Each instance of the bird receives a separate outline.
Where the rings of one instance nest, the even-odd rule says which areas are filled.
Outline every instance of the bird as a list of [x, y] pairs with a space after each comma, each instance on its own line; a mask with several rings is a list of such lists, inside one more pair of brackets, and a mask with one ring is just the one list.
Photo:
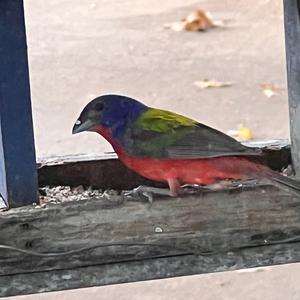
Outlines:
[[101, 135], [111, 144], [119, 159], [125, 166], [146, 178], [154, 181], [166, 183], [169, 188], [165, 189], [156, 187], [140, 186], [133, 190], [132, 194], [146, 195], [151, 203], [154, 194], [177, 196], [185, 185], [205, 187], [220, 183], [257, 179], [266, 179], [274, 185], [284, 186], [299, 191], [300, 183], [271, 169], [263, 163], [261, 158], [264, 154], [261, 149], [246, 146], [222, 132], [185, 116], [169, 111], [148, 106], [139, 101], [129, 97], [120, 95], [109, 94], [99, 96], [88, 103], [81, 112], [73, 127], [72, 133], [75, 134], [86, 131], [95, 132]]

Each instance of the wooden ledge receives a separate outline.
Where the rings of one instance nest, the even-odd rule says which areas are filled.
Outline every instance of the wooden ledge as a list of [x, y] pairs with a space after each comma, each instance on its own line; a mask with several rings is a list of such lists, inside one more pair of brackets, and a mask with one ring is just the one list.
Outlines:
[[[24, 207], [0, 213], [0, 228], [1, 244], [25, 250], [25, 253], [0, 246], [0, 296], [9, 296], [103, 285], [152, 279], [230, 270], [300, 261], [300, 198], [285, 191], [265, 185], [220, 192], [203, 192], [197, 195], [174, 198], [157, 198], [151, 208], [148, 203], [129, 201], [121, 204], [117, 196], [110, 201], [105, 198], [84, 200], [50, 205], [44, 208]], [[80, 161], [63, 159], [58, 163], [45, 164], [39, 169], [41, 182], [46, 185], [53, 183], [63, 185], [72, 183], [74, 185], [94, 183], [97, 187], [130, 188], [145, 180], [137, 176], [128, 178], [128, 170], [122, 167], [116, 159], [85, 159]], [[285, 146], [277, 149], [269, 150], [269, 155], [278, 157], [275, 164], [282, 167], [289, 163], [289, 149]], [[104, 169], [111, 167], [110, 174]], [[56, 254], [62, 252], [68, 252], [61, 255]]]
[[8, 296], [95, 286], [178, 276], [240, 269], [244, 268], [296, 262], [300, 262], [300, 199], [269, 186], [262, 186], [253, 189], [225, 192], [204, 193], [200, 195], [173, 199], [162, 198], [156, 201], [150, 209], [148, 203], [130, 202], [123, 204], [96, 199], [59, 204], [37, 209], [30, 207], [11, 210], [1, 214], [0, 223], [1, 244], [41, 253], [72, 251], [86, 246], [91, 248], [61, 256], [38, 256], [26, 254], [11, 250], [0, 249], [0, 296]]

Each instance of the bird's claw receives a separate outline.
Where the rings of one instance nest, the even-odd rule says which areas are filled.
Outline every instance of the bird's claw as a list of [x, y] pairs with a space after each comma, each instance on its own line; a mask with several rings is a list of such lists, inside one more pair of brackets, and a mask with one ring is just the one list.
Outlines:
[[193, 194], [197, 194], [202, 191], [205, 190], [205, 186], [203, 186], [195, 184], [188, 184], [181, 186], [178, 192], [179, 192], [180, 195]]
[[122, 198], [124, 202], [128, 200], [147, 200], [152, 206], [153, 200], [153, 193], [144, 190], [142, 186], [138, 186], [140, 187], [135, 188], [132, 190], [127, 190], [122, 192]]

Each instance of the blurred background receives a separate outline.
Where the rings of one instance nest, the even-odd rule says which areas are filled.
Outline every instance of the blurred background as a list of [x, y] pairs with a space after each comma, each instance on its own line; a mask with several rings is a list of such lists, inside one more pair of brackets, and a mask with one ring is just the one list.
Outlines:
[[[98, 153], [111, 151], [110, 146], [96, 134], [88, 133], [72, 136], [71, 129], [78, 115], [85, 104], [98, 95], [108, 93], [118, 93], [136, 98], [149, 105], [172, 110], [188, 116], [245, 140], [254, 139], [260, 140], [289, 137], [289, 130], [284, 43], [282, 0], [212, 0], [208, 1], [184, 0], [71, 0], [47, 0], [42, 1], [26, 0], [25, 3], [36, 148], [38, 157], [83, 153]], [[299, 299], [299, 287], [297, 279], [300, 274], [300, 265], [290, 265], [232, 272], [194, 276], [64, 292], [22, 297], [17, 299], [87, 299], [199, 299], [203, 300], [218, 299], [262, 299], [266, 300]], [[247, 128], [246, 134], [239, 135], [241, 128]]]
[[[150, 105], [175, 111], [227, 132], [235, 131], [242, 127], [250, 128], [254, 139], [287, 138], [289, 134], [283, 25], [282, 0], [225, 0], [221, 1], [213, 0], [202, 1], [190, 0], [84, 0], [55, 0], [43, 1], [25, 0], [31, 84], [37, 152], [38, 156], [59, 155], [81, 153], [98, 153], [112, 150], [103, 139], [92, 133], [88, 133], [72, 136], [71, 129], [83, 106], [97, 95], [108, 93], [117, 93], [130, 96]], [[209, 28], [204, 31], [177, 31], [180, 27], [180, 20], [188, 17], [199, 8], [207, 14], [211, 13], [211, 20], [220, 26]], [[200, 83], [206, 80], [232, 84], [225, 87], [212, 87], [204, 88]]]

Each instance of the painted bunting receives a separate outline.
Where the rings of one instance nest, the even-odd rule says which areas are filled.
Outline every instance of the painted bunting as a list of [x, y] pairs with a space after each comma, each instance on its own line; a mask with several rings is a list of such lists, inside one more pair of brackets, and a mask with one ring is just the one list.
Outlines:
[[290, 178], [284, 176], [272, 170], [260, 162], [259, 158], [263, 154], [260, 149], [247, 147], [225, 134], [219, 131], [184, 116], [168, 111], [149, 107], [138, 101], [128, 97], [117, 95], [103, 95], [89, 102], [81, 113], [73, 128], [73, 134], [85, 131], [91, 131], [99, 133], [111, 144], [121, 161], [129, 168], [143, 176], [152, 180], [167, 183], [170, 190], [147, 187], [140, 187], [139, 192], [151, 192], [175, 196], [183, 185], [198, 185], [205, 186], [226, 180], [242, 180], [267, 178], [272, 181], [295, 189], [300, 191], [300, 183]]

